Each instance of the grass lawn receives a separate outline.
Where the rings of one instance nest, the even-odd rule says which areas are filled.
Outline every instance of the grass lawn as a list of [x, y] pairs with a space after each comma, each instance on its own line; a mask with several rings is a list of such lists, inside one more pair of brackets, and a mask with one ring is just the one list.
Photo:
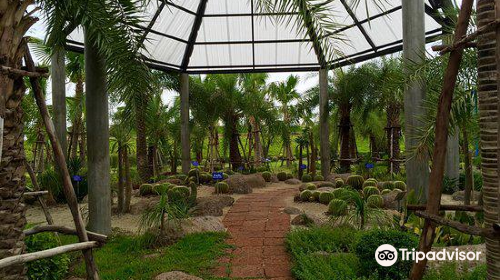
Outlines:
[[[225, 254], [225, 249], [230, 247], [224, 241], [226, 237], [226, 233], [203, 233], [188, 235], [174, 245], [158, 249], [143, 249], [140, 244], [140, 238], [131, 236], [117, 236], [113, 238], [102, 248], [94, 251], [94, 255], [100, 272], [101, 279], [116, 280], [126, 279], [143, 280], [150, 280], [160, 273], [178, 270], [210, 280], [215, 279], [222, 279], [210, 276], [210, 270], [217, 265], [217, 259]], [[78, 277], [85, 277], [85, 268], [83, 262], [80, 262], [74, 269], [71, 274]], [[146, 258], [144, 256], [150, 255], [155, 256], [152, 254], [159, 254], [158, 256]], [[69, 239], [64, 241], [72, 242]]]

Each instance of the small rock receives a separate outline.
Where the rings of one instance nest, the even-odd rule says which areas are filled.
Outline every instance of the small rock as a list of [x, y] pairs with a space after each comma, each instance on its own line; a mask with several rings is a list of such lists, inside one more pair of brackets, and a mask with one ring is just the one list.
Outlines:
[[194, 276], [190, 275], [180, 271], [170, 271], [172, 272], [168, 272], [157, 275], [154, 279], [157, 280], [202, 280], [204, 279]]
[[[454, 193], [453, 192], [452, 199], [456, 201], [464, 201], [465, 199], [465, 191], [458, 191]], [[478, 200], [480, 192], [474, 191], [471, 196], [471, 200]]]
[[226, 232], [226, 229], [219, 218], [211, 216], [202, 216], [200, 217], [194, 217], [186, 219], [181, 222], [181, 226], [183, 234], [184, 235], [195, 233], [208, 232]]
[[237, 175], [231, 176], [224, 181], [229, 185], [229, 189], [231, 193], [244, 194], [252, 193], [253, 188], [262, 188], [266, 186], [266, 182], [261, 174], [257, 174], [243, 175], [239, 174]]
[[288, 179], [284, 182], [287, 184], [292, 185], [298, 185], [303, 183], [300, 180], [296, 179]]
[[279, 183], [280, 182], [279, 179], [278, 179], [276, 174], [273, 174], [271, 178], [271, 182], [274, 183]]
[[134, 215], [140, 214], [144, 212], [145, 210], [153, 208], [156, 204], [158, 204], [160, 198], [158, 197], [149, 197], [147, 198], [142, 198], [137, 202], [131, 205], [130, 209], [130, 213]]
[[406, 192], [402, 192], [393, 190], [389, 193], [385, 195], [382, 196], [384, 201], [384, 208], [387, 209], [396, 209], [397, 211], [398, 205], [398, 201], [402, 199], [406, 194]]
[[230, 196], [224, 195], [212, 195], [214, 196], [202, 197], [197, 199], [196, 204], [197, 204], [192, 210], [193, 214], [197, 216], [223, 216], [223, 208], [231, 206], [234, 204], [234, 198]]
[[299, 215], [292, 219], [291, 224], [294, 225], [309, 226], [313, 226], [322, 224], [322, 223], [321, 219], [312, 214], [309, 214], [303, 213]]
[[284, 213], [291, 215], [297, 215], [301, 213], [302, 211], [300, 209], [293, 207], [287, 207], [284, 209]]
[[335, 189], [332, 187], [319, 187], [317, 190], [321, 192], [331, 192]]
[[162, 180], [156, 183], [160, 184], [164, 183], [168, 183], [176, 185], [182, 185], [183, 183], [183, 181], [179, 179], [175, 178], [171, 179], [168, 179]]

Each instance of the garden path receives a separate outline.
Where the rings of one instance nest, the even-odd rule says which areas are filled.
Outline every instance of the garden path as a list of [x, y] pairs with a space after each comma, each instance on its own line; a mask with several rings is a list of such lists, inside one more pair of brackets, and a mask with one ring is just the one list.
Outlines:
[[216, 271], [217, 276], [234, 278], [257, 279], [292, 280], [290, 259], [285, 248], [285, 236], [290, 229], [290, 216], [283, 212], [285, 205], [285, 198], [294, 194], [296, 190], [288, 188], [262, 193], [254, 193], [238, 199], [226, 215], [223, 221], [230, 235], [228, 243], [234, 246], [230, 253], [230, 257], [221, 260], [222, 265]]

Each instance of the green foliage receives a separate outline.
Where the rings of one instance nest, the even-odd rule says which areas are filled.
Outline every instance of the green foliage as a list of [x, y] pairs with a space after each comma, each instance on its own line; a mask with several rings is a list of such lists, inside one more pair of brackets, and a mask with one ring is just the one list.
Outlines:
[[172, 202], [178, 202], [185, 203], [188, 199], [190, 195], [190, 191], [188, 187], [184, 186], [175, 186], [168, 190], [167, 195], [168, 193], [168, 200]]
[[346, 182], [346, 184], [352, 187], [353, 189], [358, 190], [362, 190], [362, 187], [364, 182], [364, 178], [360, 175], [353, 175], [349, 176]]
[[363, 192], [365, 198], [367, 198], [372, 195], [380, 195], [380, 191], [376, 187], [372, 186], [367, 186], [369, 187], [364, 187]]
[[300, 193], [300, 197], [301, 201], [305, 201], [303, 202], [309, 201], [309, 199], [312, 195], [312, 191], [308, 190], [305, 190]]
[[153, 195], [154, 193], [154, 189], [153, 185], [149, 184], [142, 184], [139, 189], [139, 194], [142, 196]]
[[306, 185], [305, 183], [305, 188], [308, 190], [316, 190], [317, 188], [317, 186], [313, 183], [307, 183]]
[[313, 179], [315, 181], [324, 181], [324, 177], [322, 175], [318, 174], [316, 174]]
[[264, 171], [262, 174], [262, 176], [265, 180], [266, 182], [270, 182], [272, 178], [272, 173], [268, 171]]
[[356, 240], [358, 231], [352, 227], [342, 225], [337, 227], [322, 226], [320, 227], [313, 227], [305, 229], [302, 228], [291, 231], [286, 238], [286, 243], [289, 250], [294, 254], [308, 254], [318, 252], [336, 253], [337, 252], [348, 252], [353, 251], [356, 244]]
[[348, 205], [346, 201], [341, 199], [334, 199], [332, 200], [331, 200], [328, 206], [328, 213], [335, 217], [338, 217], [347, 215], [348, 211]]
[[287, 174], [286, 172], [286, 179], [293, 179], [294, 177], [292, 173], [288, 172]]
[[[482, 174], [480, 170], [475, 170], [474, 168], [473, 173], [473, 178], [474, 190], [479, 191], [481, 191], [482, 190], [483, 180]], [[465, 172], [463, 171], [461, 171], [459, 175], [459, 188], [460, 190], [464, 190], [465, 188]]]
[[256, 172], [267, 172], [268, 170], [267, 166], [260, 166], [256, 168]]
[[229, 175], [227, 173], [223, 173], [223, 178], [224, 180], [229, 178]]
[[344, 182], [342, 178], [335, 178], [335, 186], [336, 188], [340, 188], [344, 186], [345, 183]]
[[[65, 279], [66, 273], [68, 272], [70, 261], [69, 255], [63, 254], [65, 255], [60, 255], [27, 263], [27, 268], [28, 270], [27, 275], [30, 280], [56, 280]], [[38, 234], [29, 236], [25, 239], [26, 249], [28, 253], [32, 253], [60, 246], [58, 240], [53, 233], [40, 233]]]
[[402, 191], [406, 191], [407, 187], [405, 182], [401, 181], [395, 181], [394, 184], [394, 188], [397, 189], [401, 190]]
[[312, 182], [312, 176], [309, 174], [304, 174], [301, 179], [303, 183], [304, 182], [306, 183], [308, 182]]
[[334, 194], [331, 192], [321, 192], [319, 196], [319, 202], [326, 205], [330, 203], [330, 201], [334, 199]]
[[473, 269], [469, 269], [465, 268], [465, 272], [464, 270], [459, 268], [459, 264], [454, 262], [449, 263], [445, 263], [436, 268], [430, 268], [426, 273], [423, 278], [423, 280], [446, 280], [450, 279], [459, 280], [480, 280], [487, 279], [486, 265], [479, 265]]
[[373, 194], [367, 197], [367, 206], [371, 208], [382, 208], [384, 204], [384, 201], [381, 195]]
[[215, 193], [218, 194], [222, 194], [229, 193], [229, 185], [225, 182], [217, 182], [215, 186]]
[[279, 181], [283, 181], [287, 180], [287, 173], [285, 172], [279, 172], [277, 175], [277, 179], [278, 177]]
[[161, 184], [153, 185], [153, 188], [152, 192], [157, 195], [160, 195], [167, 192], [170, 189], [174, 187], [174, 185], [170, 183], [165, 183]]
[[418, 240], [416, 236], [411, 234], [395, 230], [384, 230], [377, 229], [373, 230], [362, 232], [355, 247], [355, 252], [360, 260], [361, 266], [361, 271], [366, 275], [376, 274], [381, 279], [407, 279], [413, 262], [398, 260], [392, 267], [383, 267], [379, 265], [374, 257], [375, 252], [380, 245], [385, 244], [390, 244], [397, 248], [407, 248], [410, 250], [418, 247]]
[[203, 184], [207, 184], [211, 183], [212, 179], [212, 175], [210, 173], [204, 172], [200, 174], [200, 183]]
[[196, 168], [195, 169], [191, 169], [188, 173], [188, 177], [194, 177], [198, 178], [200, 174], [200, 170]]
[[198, 185], [195, 183], [191, 183], [187, 186], [190, 188], [190, 194], [189, 201], [191, 205], [194, 205], [196, 202], [197, 197], [197, 193]]
[[390, 181], [385, 181], [387, 182], [383, 182], [382, 185], [382, 189], [394, 190], [395, 188], [394, 182]]
[[320, 191], [314, 191], [312, 194], [313, 201], [319, 201], [319, 197], [321, 193]]
[[344, 188], [337, 188], [333, 190], [332, 193], [334, 196], [334, 198], [340, 198], [342, 197], [345, 190]]

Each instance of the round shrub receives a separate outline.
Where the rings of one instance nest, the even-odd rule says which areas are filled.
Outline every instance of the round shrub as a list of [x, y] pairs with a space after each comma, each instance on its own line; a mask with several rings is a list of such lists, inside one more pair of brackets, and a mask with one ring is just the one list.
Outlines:
[[198, 169], [191, 169], [188, 173], [188, 177], [198, 177], [200, 174], [200, 170]]
[[344, 180], [341, 178], [336, 178], [335, 181], [335, 186], [336, 188], [340, 188], [344, 186]]
[[316, 181], [324, 181], [324, 177], [322, 175], [318, 174], [314, 176], [313, 180]]
[[333, 190], [332, 193], [334, 196], [334, 198], [341, 198], [345, 190], [344, 188], [337, 188]]
[[286, 179], [293, 179], [294, 177], [292, 173], [286, 173]]
[[309, 201], [309, 199], [312, 195], [312, 192], [309, 190], [305, 190], [300, 193], [300, 197], [301, 201]]
[[215, 184], [215, 193], [217, 194], [221, 194], [228, 193], [229, 191], [229, 185], [227, 183], [223, 182], [219, 182]]
[[283, 172], [279, 172], [277, 175], [277, 177], [279, 181], [283, 181], [287, 180], [287, 173]]
[[384, 201], [381, 195], [373, 194], [374, 195], [370, 195], [367, 199], [367, 206], [371, 208], [382, 208], [384, 204]]
[[[70, 263], [70, 259], [67, 253], [49, 258], [42, 259], [30, 262], [26, 264], [27, 268], [27, 275], [29, 280], [51, 280], [64, 279], [69, 268]], [[60, 245], [58, 240], [53, 233], [37, 233], [39, 234], [28, 236], [25, 240], [26, 250], [28, 253], [32, 253], [54, 248]]]
[[377, 182], [370, 180], [366, 180], [363, 184], [363, 188], [371, 186], [374, 187], [376, 187], [377, 183]]
[[348, 177], [347, 182], [346, 180], [347, 185], [350, 185], [353, 189], [358, 190], [362, 190], [363, 182], [364, 184], [364, 179], [362, 176], [358, 175], [352, 175]]
[[363, 189], [363, 193], [365, 197], [368, 197], [372, 195], [380, 195], [380, 191], [376, 187], [372, 186], [368, 186]]
[[305, 188], [308, 190], [316, 190], [317, 188], [317, 186], [315, 184], [311, 183], [307, 183], [306, 185], [305, 183]]
[[266, 182], [270, 182], [272, 178], [272, 176], [271, 172], [267, 171], [266, 171], [262, 173], [262, 177], [264, 178]]
[[332, 192], [321, 192], [319, 196], [319, 202], [323, 204], [329, 204], [331, 200], [335, 199], [334, 198], [334, 196]]
[[142, 184], [139, 189], [139, 193], [141, 196], [145, 196], [154, 194], [153, 187], [153, 185], [149, 184]]
[[382, 189], [394, 190], [393, 189], [395, 188], [394, 183], [395, 182], [389, 181], [385, 182], [383, 182], [382, 185]]
[[392, 192], [390, 191], [392, 190], [386, 189], [385, 189], [381, 191], [381, 195], [386, 195]]
[[378, 229], [362, 232], [361, 231], [358, 241], [354, 247], [354, 250], [360, 261], [361, 267], [361, 272], [365, 275], [374, 275], [376, 279], [407, 279], [412, 266], [412, 261], [401, 261], [401, 257], [392, 267], [382, 267], [375, 261], [374, 254], [379, 246], [385, 244], [390, 244], [397, 248], [408, 248], [410, 251], [418, 246], [418, 240], [416, 236], [412, 234], [395, 230], [385, 230]]
[[319, 201], [319, 197], [321, 193], [320, 191], [314, 191], [312, 194], [313, 201]]
[[401, 181], [395, 181], [394, 184], [394, 188], [397, 189], [401, 190], [402, 191], [406, 191], [407, 187], [405, 182]]
[[347, 215], [348, 211], [348, 205], [346, 201], [339, 199], [332, 199], [328, 205], [328, 213], [332, 215], [333, 216], [340, 217], [338, 216], [343, 216]]
[[309, 174], [304, 174], [301, 179], [303, 183], [304, 182], [311, 182], [312, 180], [312, 176]]

